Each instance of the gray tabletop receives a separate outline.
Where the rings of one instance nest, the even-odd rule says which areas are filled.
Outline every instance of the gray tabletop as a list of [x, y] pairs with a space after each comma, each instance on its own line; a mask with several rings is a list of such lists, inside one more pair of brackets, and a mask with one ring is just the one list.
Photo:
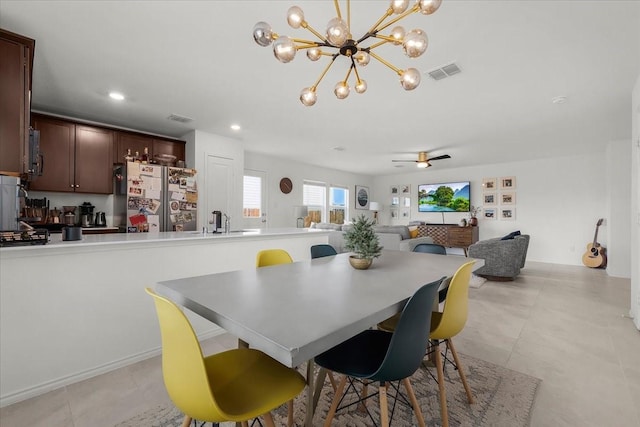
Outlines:
[[349, 265], [347, 254], [266, 267], [159, 282], [156, 287], [158, 292], [216, 324], [246, 342], [253, 348], [259, 349], [289, 367], [295, 367], [351, 337], [400, 311], [409, 297], [421, 286], [445, 276], [451, 276], [459, 267], [471, 259], [453, 255], [447, 256], [399, 251], [383, 251], [382, 256], [374, 260], [372, 267], [367, 270], [356, 270]]

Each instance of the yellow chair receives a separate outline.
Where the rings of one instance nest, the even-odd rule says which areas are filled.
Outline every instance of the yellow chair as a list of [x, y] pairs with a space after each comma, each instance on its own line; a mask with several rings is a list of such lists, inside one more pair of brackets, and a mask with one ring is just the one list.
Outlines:
[[262, 250], [257, 253], [256, 260], [256, 267], [262, 267], [274, 265], [284, 264], [293, 262], [293, 260], [287, 251], [280, 249], [269, 249], [265, 250]]
[[[448, 427], [448, 414], [442, 357], [439, 347], [443, 341], [451, 352], [470, 404], [474, 403], [474, 399], [453, 343], [451, 339], [462, 330], [466, 322], [468, 313], [468, 290], [472, 267], [475, 261], [470, 261], [461, 266], [456, 272], [451, 279], [444, 302], [443, 312], [431, 312], [431, 326], [430, 339], [432, 343], [432, 350], [435, 361], [440, 398], [442, 426]], [[400, 316], [396, 315], [378, 324], [378, 329], [393, 333]]]
[[281, 364], [267, 355], [255, 349], [235, 349], [203, 357], [200, 345], [188, 319], [176, 304], [147, 288], [146, 292], [154, 298], [162, 337], [162, 363], [165, 386], [172, 401], [185, 415], [183, 427], [188, 427], [192, 419], [215, 423], [231, 421], [246, 424], [246, 421], [262, 415], [267, 426], [275, 426], [270, 411], [290, 401], [302, 391], [305, 386], [305, 380], [299, 373]]

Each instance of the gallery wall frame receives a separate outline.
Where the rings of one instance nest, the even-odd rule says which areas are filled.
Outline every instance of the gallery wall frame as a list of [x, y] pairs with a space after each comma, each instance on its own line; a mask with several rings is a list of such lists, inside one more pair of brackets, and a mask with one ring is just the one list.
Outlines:
[[497, 220], [498, 214], [497, 209], [492, 207], [488, 208], [484, 208], [483, 211], [483, 219], [488, 220]]
[[369, 194], [369, 187], [356, 185], [355, 188], [355, 208], [361, 210], [368, 210], [369, 208], [370, 197]]
[[485, 192], [487, 193], [483, 193], [483, 204], [486, 206], [492, 206], [497, 205], [497, 193], [493, 192]]
[[483, 182], [482, 185], [483, 191], [493, 191], [497, 189], [497, 179], [495, 178], [483, 178]]
[[500, 177], [500, 189], [503, 190], [508, 190], [515, 189], [516, 187], [516, 178], [513, 176], [508, 176], [504, 177]]
[[515, 192], [502, 192], [500, 195], [500, 204], [503, 205], [515, 205], [516, 201], [516, 196]]
[[501, 208], [500, 211], [500, 219], [503, 220], [515, 220], [515, 214], [516, 216], [515, 208], [514, 208], [508, 207], [510, 208]]

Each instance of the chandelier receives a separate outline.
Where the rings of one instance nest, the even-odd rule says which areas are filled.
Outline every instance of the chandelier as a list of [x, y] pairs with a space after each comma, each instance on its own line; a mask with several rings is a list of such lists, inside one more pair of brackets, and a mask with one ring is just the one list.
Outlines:
[[305, 106], [313, 106], [317, 100], [317, 87], [339, 55], [347, 57], [351, 63], [344, 79], [335, 85], [334, 94], [339, 99], [345, 99], [351, 91], [348, 81], [353, 72], [355, 82], [354, 89], [356, 93], [364, 93], [367, 89], [367, 82], [361, 78], [358, 68], [366, 66], [373, 58], [391, 69], [399, 76], [401, 86], [406, 90], [414, 90], [420, 84], [420, 73], [416, 68], [399, 69], [375, 53], [373, 50], [388, 43], [402, 47], [405, 54], [411, 58], [419, 57], [427, 50], [428, 40], [426, 33], [420, 29], [414, 29], [407, 32], [402, 26], [394, 26], [388, 34], [381, 34], [384, 30], [406, 17], [417, 12], [427, 15], [434, 13], [440, 6], [442, 0], [419, 0], [410, 8], [410, 0], [391, 0], [389, 7], [378, 21], [360, 38], [354, 39], [350, 30], [351, 22], [350, 0], [347, 0], [347, 15], [346, 22], [342, 17], [339, 0], [334, 1], [337, 16], [328, 22], [324, 35], [312, 28], [306, 20], [302, 9], [296, 5], [288, 9], [287, 22], [293, 29], [304, 28], [320, 40], [317, 41], [293, 38], [273, 32], [271, 26], [265, 22], [259, 22], [254, 26], [253, 37], [257, 44], [264, 47], [273, 44], [273, 51], [276, 58], [285, 64], [293, 60], [298, 50], [306, 50], [307, 57], [312, 61], [317, 61], [323, 56], [330, 57], [329, 62], [315, 83], [301, 91], [300, 100]]

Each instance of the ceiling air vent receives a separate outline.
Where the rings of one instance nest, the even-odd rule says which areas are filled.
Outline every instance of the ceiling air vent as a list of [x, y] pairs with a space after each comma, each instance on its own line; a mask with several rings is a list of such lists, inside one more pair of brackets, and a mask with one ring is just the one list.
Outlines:
[[182, 123], [187, 123], [193, 121], [194, 119], [183, 116], [178, 115], [174, 114], [170, 114], [167, 118], [170, 120]]
[[427, 73], [435, 80], [440, 80], [453, 75], [460, 73], [461, 69], [454, 63], [451, 63], [430, 71]]

